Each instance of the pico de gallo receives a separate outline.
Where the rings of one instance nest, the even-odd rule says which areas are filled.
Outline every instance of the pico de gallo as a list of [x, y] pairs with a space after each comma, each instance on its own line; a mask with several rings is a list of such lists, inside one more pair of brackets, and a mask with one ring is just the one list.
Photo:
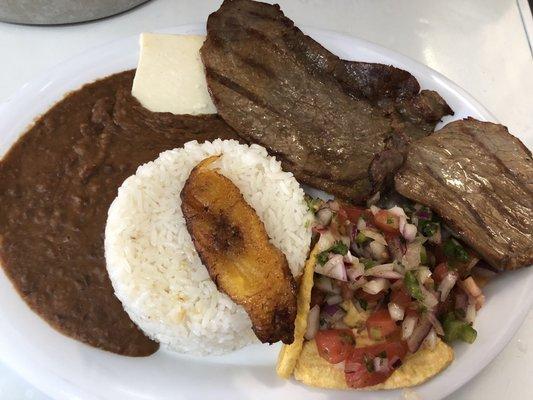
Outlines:
[[385, 381], [402, 363], [407, 355], [415, 352], [422, 346], [434, 347], [439, 337], [447, 342], [458, 340], [473, 344], [477, 335], [473, 325], [477, 313], [486, 301], [481, 289], [490, 273], [484, 273], [483, 263], [475, 252], [455, 238], [452, 233], [430, 209], [419, 204], [407, 203], [386, 208], [381, 208], [373, 205], [368, 208], [358, 207], [331, 200], [326, 202], [318, 199], [309, 199], [309, 207], [315, 214], [314, 232], [318, 247], [308, 323], [305, 338], [316, 342], [318, 353], [323, 359], [344, 369], [347, 386], [358, 388], [375, 385]]

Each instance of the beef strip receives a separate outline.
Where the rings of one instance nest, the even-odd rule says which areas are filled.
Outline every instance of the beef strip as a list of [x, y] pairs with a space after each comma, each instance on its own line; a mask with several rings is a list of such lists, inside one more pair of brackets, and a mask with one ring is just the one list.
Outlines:
[[218, 11], [210, 15], [207, 25], [208, 36], [201, 50], [209, 88], [220, 115], [245, 140], [263, 145], [282, 161], [284, 169], [291, 171], [302, 182], [355, 202], [360, 202], [382, 186], [403, 161], [403, 154], [410, 139], [422, 137], [432, 132], [443, 115], [452, 113], [451, 109], [436, 92], [425, 90], [419, 93], [419, 84], [411, 74], [391, 66], [341, 60], [298, 29], [280, 10], [279, 6], [245, 0], [226, 0]]
[[442, 130], [411, 145], [405, 164], [395, 177], [395, 187], [400, 194], [428, 206], [437, 212], [456, 232], [462, 239], [483, 256], [486, 261], [498, 269], [513, 269], [533, 264], [533, 161], [529, 150], [503, 126], [469, 118], [448, 124]]

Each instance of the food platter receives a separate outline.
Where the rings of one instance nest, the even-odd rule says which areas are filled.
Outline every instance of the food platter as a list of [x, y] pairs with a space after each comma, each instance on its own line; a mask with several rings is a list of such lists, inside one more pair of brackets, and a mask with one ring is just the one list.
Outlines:
[[[397, 398], [401, 395], [397, 391], [372, 393], [328, 392], [307, 388], [292, 381], [286, 382], [277, 378], [274, 368], [278, 347], [255, 345], [225, 356], [198, 358], [161, 351], [148, 358], [127, 358], [92, 348], [57, 333], [29, 309], [19, 297], [3, 273], [0, 279], [0, 302], [2, 309], [0, 320], [0, 357], [33, 384], [55, 398], [112, 399], [152, 399], [206, 397], [256, 398], [291, 397], [321, 398], [328, 395], [338, 398], [367, 398], [380, 399]], [[487, 303], [476, 322], [480, 334], [474, 346], [460, 345], [456, 347], [456, 361], [444, 372], [415, 390], [423, 399], [441, 399], [470, 379], [498, 354], [519, 327], [531, 305], [530, 292], [533, 288], [533, 275], [528, 268], [500, 276], [486, 290]], [[0, 154], [4, 154], [32, 120], [69, 92], [86, 83], [109, 74], [135, 67], [138, 56], [138, 36], [132, 36], [86, 52], [71, 60], [56, 67], [22, 88], [0, 112]], [[443, 122], [468, 116], [484, 120], [494, 120], [487, 110], [461, 89], [438, 73], [408, 58], [370, 43], [331, 32], [306, 29], [303, 30], [342, 58], [391, 64], [409, 71], [417, 78], [423, 88], [437, 90], [457, 113]], [[167, 33], [202, 33], [205, 29], [199, 25], [189, 25], [163, 30]]]

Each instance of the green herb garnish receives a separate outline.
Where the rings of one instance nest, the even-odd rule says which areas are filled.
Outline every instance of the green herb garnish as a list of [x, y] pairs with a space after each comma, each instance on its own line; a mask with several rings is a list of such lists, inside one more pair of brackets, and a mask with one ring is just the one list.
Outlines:
[[330, 252], [331, 253], [338, 254], [345, 256], [348, 252], [348, 246], [344, 243], [341, 241], [336, 241], [330, 248], [319, 253], [316, 257], [317, 262], [321, 265], [323, 265], [328, 261]]
[[411, 296], [412, 297], [419, 301], [423, 301], [424, 297], [420, 287], [420, 285], [416, 277], [412, 271], [407, 271], [405, 274], [404, 279], [404, 283], [408, 292]]
[[453, 261], [457, 261], [464, 262], [468, 261], [469, 257], [468, 253], [464, 248], [457, 240], [451, 238], [445, 241], [443, 245], [443, 249], [444, 253], [448, 260]]
[[366, 300], [362, 299], [358, 299], [359, 305], [360, 305], [362, 309], [366, 311], [368, 307], [368, 302]]
[[323, 265], [328, 261], [329, 257], [329, 252], [327, 249], [326, 251], [320, 252], [320, 253], [316, 255], [316, 259], [319, 264], [322, 265]]
[[367, 270], [375, 266], [376, 264], [377, 263], [373, 260], [364, 258], [362, 258], [359, 260], [363, 263], [365, 270]]
[[418, 224], [418, 228], [421, 233], [426, 237], [430, 237], [434, 235], [438, 230], [439, 228], [439, 224], [435, 222], [428, 220], [420, 220]]
[[307, 195], [305, 197], [305, 201], [310, 212], [311, 211], [312, 213], [316, 213], [320, 207], [321, 203], [322, 205], [322, 200], [319, 198], [314, 198]]
[[346, 255], [348, 252], [348, 247], [344, 242], [340, 241], [336, 241], [334, 244], [328, 251], [335, 254]]

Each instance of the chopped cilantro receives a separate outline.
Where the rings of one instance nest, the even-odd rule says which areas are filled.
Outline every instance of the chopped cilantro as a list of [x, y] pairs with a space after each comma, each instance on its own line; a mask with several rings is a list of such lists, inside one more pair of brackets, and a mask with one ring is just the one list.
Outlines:
[[306, 203], [309, 210], [310, 211], [314, 213], [316, 213], [322, 203], [322, 200], [319, 198], [314, 198], [310, 196], [306, 195], [305, 198]]
[[322, 265], [323, 265], [328, 261], [329, 257], [329, 251], [327, 250], [325, 251], [323, 251], [316, 255], [316, 259], [319, 264]]
[[428, 220], [420, 220], [418, 226], [419, 231], [426, 237], [430, 237], [434, 235], [438, 230], [439, 228], [439, 224], [435, 222]]
[[370, 259], [362, 258], [359, 260], [363, 263], [365, 270], [369, 269], [375, 266], [376, 264], [376, 262]]
[[360, 305], [362, 309], [366, 311], [368, 307], [368, 302], [366, 300], [362, 299], [358, 299], [359, 305]]
[[386, 351], [381, 351], [383, 352], [380, 352], [377, 356], [380, 358], [387, 358], [387, 354]]
[[444, 242], [443, 246], [443, 250], [446, 257], [451, 261], [457, 261], [464, 262], [468, 261], [469, 257], [468, 253], [466, 251], [462, 245], [456, 240], [451, 238]]
[[328, 251], [335, 254], [346, 255], [348, 251], [348, 246], [343, 242], [339, 240], [340, 241], [336, 241], [333, 246]]
[[345, 256], [348, 252], [348, 246], [341, 241], [336, 241], [330, 248], [321, 252], [316, 256], [317, 262], [321, 265], [323, 265], [328, 261], [330, 252], [331, 253], [338, 254]]
[[405, 274], [404, 279], [404, 283], [408, 292], [411, 296], [412, 297], [419, 301], [423, 301], [424, 297], [422, 292], [418, 281], [416, 277], [412, 271], [407, 271]]

